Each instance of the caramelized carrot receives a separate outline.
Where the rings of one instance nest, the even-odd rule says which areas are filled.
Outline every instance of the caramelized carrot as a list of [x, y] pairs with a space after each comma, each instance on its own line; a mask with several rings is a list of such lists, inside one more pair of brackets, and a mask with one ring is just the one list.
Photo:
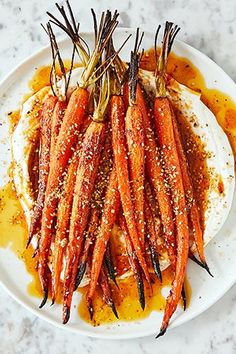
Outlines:
[[176, 263], [176, 243], [174, 229], [173, 214], [172, 209], [170, 192], [162, 169], [160, 156], [155, 140], [154, 133], [151, 126], [150, 119], [150, 113], [148, 113], [143, 93], [139, 84], [138, 83], [136, 97], [138, 106], [139, 106], [142, 113], [143, 119], [145, 138], [145, 145], [146, 165], [147, 173], [149, 177], [151, 183], [154, 189], [157, 201], [159, 206], [162, 225], [164, 234], [165, 242], [168, 253], [173, 269], [175, 269]]
[[67, 102], [65, 101], [58, 101], [56, 104], [52, 117], [51, 135], [51, 139], [50, 156], [52, 160], [54, 158], [55, 150], [57, 139], [61, 125], [65, 112], [67, 106]]
[[99, 275], [103, 260], [104, 254], [106, 250], [107, 243], [110, 237], [112, 228], [115, 222], [120, 206], [120, 198], [119, 196], [116, 170], [114, 166], [110, 176], [105, 197], [104, 208], [102, 215], [100, 228], [96, 240], [93, 253], [90, 277], [90, 282], [88, 292], [86, 298], [89, 309], [91, 308], [91, 304], [95, 291]]
[[206, 262], [204, 254], [204, 245], [203, 234], [200, 221], [200, 216], [194, 193], [193, 187], [189, 171], [188, 164], [183, 147], [181, 140], [180, 134], [178, 128], [175, 115], [173, 113], [172, 117], [173, 121], [173, 127], [175, 140], [178, 154], [180, 162], [186, 200], [190, 219], [193, 231], [194, 238], [197, 249], [198, 254], [201, 261], [206, 266]]
[[144, 250], [144, 151], [144, 138], [143, 123], [142, 114], [138, 106], [135, 104], [129, 106], [126, 113], [125, 120], [125, 131], [127, 143], [130, 178], [132, 193], [134, 201], [134, 206], [136, 223], [137, 229], [142, 247]]
[[77, 171], [76, 181], [71, 215], [69, 237], [69, 241], [66, 254], [66, 266], [64, 284], [63, 307], [63, 323], [65, 324], [69, 320], [72, 297], [75, 285], [75, 281], [78, 268], [79, 259], [81, 254], [82, 247], [84, 240], [84, 233], [89, 215], [90, 201], [93, 191], [97, 172], [100, 160], [101, 150], [104, 142], [105, 124], [92, 121], [89, 126], [85, 134], [82, 147], [79, 164]]
[[47, 183], [49, 170], [50, 154], [51, 129], [52, 123], [52, 117], [54, 113], [57, 102], [57, 98], [54, 96], [49, 96], [44, 103], [43, 108], [41, 113], [40, 124], [40, 144], [39, 167], [38, 194], [36, 203], [33, 210], [33, 215], [28, 236], [27, 247], [30, 243], [34, 235], [35, 235], [39, 232], [41, 225], [41, 219]]
[[39, 262], [38, 271], [44, 294], [44, 298], [40, 306], [41, 307], [44, 305], [47, 299], [48, 289], [48, 281], [46, 271], [48, 260], [48, 256], [51, 243], [52, 235], [54, 231], [54, 220], [59, 196], [64, 177], [64, 173], [69, 159], [72, 155], [74, 146], [78, 138], [78, 134], [85, 115], [85, 113], [88, 103], [89, 94], [87, 90], [82, 88], [78, 87], [72, 94], [68, 104], [60, 130], [56, 144], [55, 155], [51, 162], [45, 197], [45, 201], [42, 214], [42, 224], [41, 235], [39, 245]]
[[154, 117], [158, 140], [160, 147], [166, 174], [171, 188], [172, 194], [173, 207], [176, 223], [177, 245], [177, 258], [175, 275], [171, 291], [167, 299], [165, 311], [159, 335], [164, 335], [171, 317], [176, 309], [180, 299], [185, 277], [189, 245], [189, 235], [187, 214], [184, 189], [179, 158], [174, 136], [171, 104], [167, 97], [156, 97], [154, 103]]
[[123, 100], [121, 96], [114, 95], [111, 99], [111, 112], [112, 134], [112, 142], [113, 148], [114, 158], [117, 174], [118, 185], [121, 201], [129, 233], [140, 264], [144, 272], [146, 279], [150, 284], [150, 276], [148, 271], [148, 267], [146, 261], [142, 252], [142, 247], [138, 235], [135, 219], [134, 207], [133, 206], [130, 186], [129, 179], [129, 174], [127, 157], [127, 150], [125, 136], [125, 125], [124, 120], [125, 116]]
[[137, 287], [139, 299], [140, 306], [144, 311], [145, 305], [145, 301], [144, 286], [143, 282], [141, 269], [131, 241], [131, 239], [129, 235], [127, 225], [123, 216], [121, 215], [120, 214], [119, 220], [119, 224], [122, 230], [125, 241], [127, 253], [130, 265], [137, 283]]

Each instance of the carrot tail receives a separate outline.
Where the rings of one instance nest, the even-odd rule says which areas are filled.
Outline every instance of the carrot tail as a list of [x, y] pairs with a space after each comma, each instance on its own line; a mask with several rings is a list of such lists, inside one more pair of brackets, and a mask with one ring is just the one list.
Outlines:
[[109, 240], [107, 246], [106, 251], [104, 257], [104, 261], [108, 274], [110, 278], [115, 284], [118, 288], [118, 285], [116, 279], [116, 274], [113, 259], [111, 247], [111, 244]]

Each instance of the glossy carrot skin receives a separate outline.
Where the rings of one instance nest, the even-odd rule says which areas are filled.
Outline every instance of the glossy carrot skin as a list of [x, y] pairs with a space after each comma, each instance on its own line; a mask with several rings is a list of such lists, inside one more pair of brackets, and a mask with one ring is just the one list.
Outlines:
[[173, 120], [173, 126], [176, 145], [181, 167], [183, 182], [184, 184], [185, 194], [189, 215], [190, 220], [193, 231], [194, 238], [197, 249], [198, 254], [200, 259], [203, 264], [207, 263], [206, 262], [204, 254], [204, 244], [202, 228], [201, 227], [200, 216], [197, 204], [194, 195], [193, 185], [190, 176], [188, 164], [183, 147], [175, 116], [174, 117], [174, 113], [172, 116]]
[[65, 113], [67, 105], [67, 102], [65, 101], [57, 101], [52, 117], [51, 135], [51, 139], [50, 156], [52, 160], [54, 157], [56, 145], [57, 140], [59, 132]]
[[30, 227], [28, 239], [28, 244], [29, 244], [33, 236], [39, 232], [41, 224], [41, 219], [47, 183], [50, 164], [50, 149], [51, 135], [52, 117], [54, 113], [57, 103], [57, 98], [54, 96], [49, 96], [44, 103], [43, 108], [41, 113], [40, 126], [40, 143], [39, 168], [38, 193], [37, 200], [33, 211], [33, 215]]
[[130, 178], [132, 193], [134, 201], [134, 206], [136, 223], [141, 245], [144, 250], [144, 240], [145, 236], [144, 227], [144, 175], [145, 177], [144, 169], [145, 165], [144, 164], [145, 151], [144, 146], [144, 139], [143, 120], [141, 111], [137, 105], [133, 105], [128, 107], [125, 118], [125, 131], [127, 143], [128, 151], [129, 168], [130, 174]]
[[174, 136], [174, 131], [173, 127], [172, 114], [173, 114], [171, 104], [167, 97], [157, 97], [154, 102], [154, 116], [157, 135], [163, 158], [165, 169], [171, 188], [172, 194], [173, 206], [175, 213], [177, 240], [177, 258], [175, 275], [171, 290], [166, 302], [166, 306], [161, 328], [162, 334], [166, 329], [171, 317], [176, 309], [180, 299], [185, 277], [189, 245], [189, 237], [188, 222], [184, 188], [182, 179], [181, 168]]
[[163, 227], [165, 242], [168, 253], [173, 269], [175, 269], [176, 263], [176, 243], [172, 209], [170, 192], [166, 183], [164, 174], [158, 149], [156, 144], [155, 139], [154, 133], [151, 126], [150, 120], [142, 90], [139, 84], [137, 86], [137, 93], [136, 95], [137, 103], [142, 113], [143, 119], [145, 138], [145, 145], [146, 165], [147, 173], [149, 177], [151, 183], [154, 189], [157, 201], [159, 206], [161, 219]]
[[67, 175], [65, 180], [63, 193], [58, 204], [57, 219], [57, 227], [56, 231], [54, 247], [54, 251], [52, 257], [52, 302], [54, 302], [56, 298], [59, 286], [63, 257], [67, 245], [68, 239], [68, 232], [67, 232], [69, 224], [71, 210], [74, 191], [75, 182], [76, 178], [76, 172], [78, 167], [79, 161], [79, 157], [77, 152], [77, 158], [74, 158], [68, 169]]
[[60, 130], [57, 141], [55, 152], [55, 157], [51, 161], [45, 197], [45, 201], [42, 214], [42, 222], [41, 235], [39, 245], [39, 259], [38, 272], [44, 293], [48, 292], [48, 282], [46, 270], [47, 269], [48, 257], [52, 236], [54, 232], [54, 222], [55, 214], [62, 184], [63, 184], [64, 174], [69, 159], [72, 155], [74, 146], [78, 138], [78, 134], [85, 115], [86, 109], [88, 104], [89, 94], [87, 90], [78, 87], [72, 94], [68, 104]]
[[105, 132], [105, 124], [92, 121], [87, 130], [84, 137], [76, 179], [72, 209], [70, 222], [69, 239], [66, 255], [66, 267], [64, 283], [63, 308], [63, 323], [65, 323], [69, 320], [72, 297], [75, 285], [76, 274], [77, 274], [79, 260], [81, 253], [84, 240], [84, 233], [87, 223], [90, 207], [90, 202], [94, 187], [96, 176], [98, 170], [101, 154], [101, 150], [104, 142]]
[[86, 297], [88, 303], [90, 303], [94, 295], [97, 284], [98, 279], [104, 256], [106, 249], [107, 244], [111, 235], [111, 232], [117, 216], [120, 206], [120, 198], [118, 188], [116, 169], [114, 166], [109, 179], [109, 181], [105, 197], [104, 208], [102, 215], [100, 228], [96, 240], [93, 253], [92, 260], [89, 289]]
[[142, 246], [139, 239], [136, 223], [133, 203], [132, 202], [132, 197], [129, 179], [129, 175], [127, 149], [125, 135], [125, 110], [123, 100], [121, 96], [113, 96], [111, 99], [111, 108], [110, 112], [111, 116], [112, 132], [112, 142], [114, 158], [117, 174], [118, 187], [120, 195], [122, 207], [123, 209], [126, 222], [131, 239], [140, 264], [144, 272], [146, 279], [150, 284], [150, 277], [147, 264], [142, 251]]

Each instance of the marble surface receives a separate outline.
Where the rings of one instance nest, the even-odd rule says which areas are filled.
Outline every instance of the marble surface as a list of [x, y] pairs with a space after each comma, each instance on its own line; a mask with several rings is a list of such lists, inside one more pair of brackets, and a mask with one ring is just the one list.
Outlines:
[[[119, 341], [111, 341], [97, 340], [76, 335], [56, 328], [37, 318], [21, 307], [0, 288], [0, 353], [44, 353], [107, 353], [112, 350], [113, 354], [120, 353], [126, 354], [130, 353], [145, 354], [153, 352], [178, 354], [187, 352], [208, 354], [236, 353], [236, 286], [234, 286], [224, 297], [202, 315], [179, 328], [169, 331], [165, 337], [155, 341], [152, 337], [137, 340]], [[147, 0], [142, 2], [137, 0], [122, 0], [118, 2], [114, 0], [70, 0], [81, 19], [81, 29], [86, 30], [90, 28], [91, 22], [89, 10], [92, 6], [97, 12], [108, 7], [119, 9], [121, 20], [121, 26], [130, 27], [140, 26], [147, 30], [154, 30], [159, 22], [163, 22], [168, 19], [174, 21], [182, 27], [179, 38], [201, 50], [217, 62], [232, 78], [236, 80], [235, 60], [236, 54], [236, 7], [235, 0], [222, 1], [218, 0]], [[40, 25], [46, 18], [45, 11], [54, 9], [54, 1], [48, 0], [24, 0], [20, 1], [6, 0], [0, 0], [0, 80], [21, 61], [47, 43], [47, 39]]]

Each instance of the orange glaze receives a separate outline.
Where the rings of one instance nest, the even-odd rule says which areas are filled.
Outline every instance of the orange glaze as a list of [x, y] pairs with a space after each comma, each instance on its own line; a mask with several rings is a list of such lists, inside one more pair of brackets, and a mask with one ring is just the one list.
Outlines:
[[[32, 275], [32, 280], [28, 286], [28, 292], [30, 295], [42, 298], [42, 294], [37, 272], [35, 271], [36, 259], [32, 258], [33, 250], [30, 246], [28, 250], [25, 250], [25, 246], [27, 237], [27, 226], [24, 220], [22, 209], [14, 191], [13, 185], [10, 181], [5, 187], [0, 190], [0, 247], [5, 248], [9, 247], [15, 255], [25, 263], [26, 270]], [[206, 87], [204, 79], [198, 69], [187, 59], [171, 54], [168, 66], [168, 70], [178, 81], [195, 90], [202, 93], [202, 99], [215, 114], [219, 123], [223, 128], [227, 134], [235, 153], [236, 149], [236, 104], [226, 95], [216, 90], [211, 90]], [[137, 297], [137, 290], [135, 281], [132, 276], [123, 280], [119, 280], [120, 291], [112, 284], [113, 297], [114, 297], [120, 320], [128, 321], [147, 317], [153, 310], [158, 311], [162, 311], [165, 305], [165, 300], [161, 294], [162, 287], [170, 285], [172, 278], [171, 269], [166, 269], [163, 274], [163, 282], [162, 286], [153, 275], [152, 277], [154, 281], [153, 288], [153, 296], [145, 284], [146, 302], [146, 310], [141, 312]], [[108, 306], [104, 304], [100, 290], [98, 290], [94, 302], [95, 314], [92, 325], [115, 322], [116, 319]], [[29, 97], [32, 93], [49, 84], [49, 78], [50, 66], [38, 68], [29, 84], [31, 90], [31, 94], [25, 96], [24, 100]], [[129, 268], [128, 260], [122, 254], [122, 245], [113, 245], [112, 249], [117, 259], [116, 263], [118, 274], [124, 268]], [[85, 321], [90, 322], [85, 300], [86, 287], [79, 290], [82, 294], [82, 300], [79, 305], [78, 310], [79, 314]], [[153, 49], [144, 54], [142, 62], [142, 67], [146, 69], [153, 70], [155, 67]], [[9, 112], [9, 120], [13, 131], [19, 119], [19, 111], [14, 112]], [[189, 303], [191, 296], [191, 288], [187, 280], [185, 284], [188, 302]], [[112, 239], [114, 241], [116, 230], [113, 234]], [[222, 187], [219, 183], [219, 191]]]

